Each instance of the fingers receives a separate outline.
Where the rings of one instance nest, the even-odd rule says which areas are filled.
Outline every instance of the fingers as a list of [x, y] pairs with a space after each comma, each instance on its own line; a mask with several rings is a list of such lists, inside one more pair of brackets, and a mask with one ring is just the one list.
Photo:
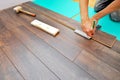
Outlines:
[[87, 35], [91, 37], [94, 35], [93, 31], [88, 31], [90, 32], [86, 32]]
[[95, 33], [96, 27], [93, 29], [88, 29], [87, 27], [87, 30], [84, 26], [84, 28], [82, 28], [85, 33], [89, 36], [92, 37]]
[[[90, 20], [83, 21], [82, 24], [82, 29], [88, 36], [92, 37], [95, 33], [96, 27], [95, 27], [97, 23], [97, 21], [93, 19], [88, 19]], [[94, 21], [95, 21], [95, 22], [94, 23]]]

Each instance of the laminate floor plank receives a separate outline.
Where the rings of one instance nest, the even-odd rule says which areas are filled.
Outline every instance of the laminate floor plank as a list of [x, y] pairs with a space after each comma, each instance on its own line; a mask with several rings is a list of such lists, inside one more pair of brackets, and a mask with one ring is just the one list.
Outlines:
[[[61, 80], [75, 80], [84, 79], [93, 80], [95, 79], [83, 70], [77, 66], [72, 62], [68, 59], [62, 55], [61, 54], [61, 53], [52, 47], [49, 47], [49, 44], [47, 44], [42, 40], [34, 34], [32, 33], [23, 26], [18, 26], [20, 27], [16, 28], [14, 32], [18, 35], [19, 35], [18, 37], [29, 49], [30, 50], [34, 53], [33, 54], [37, 56], [43, 63], [47, 65], [49, 69], [53, 71]], [[25, 37], [27, 38], [24, 38]]]
[[75, 63], [79, 65], [81, 67], [88, 71], [91, 75], [95, 75], [93, 76], [98, 80], [120, 80], [120, 72], [116, 70], [108, 65], [104, 63], [92, 55], [90, 55], [92, 54], [86, 51], [82, 51], [82, 52], [75, 61]]
[[114, 50], [120, 54], [120, 41], [116, 41], [112, 48]]
[[0, 47], [0, 80], [24, 80], [24, 79], [20, 73], [18, 72], [14, 66], [10, 61], [5, 54], [1, 49]]

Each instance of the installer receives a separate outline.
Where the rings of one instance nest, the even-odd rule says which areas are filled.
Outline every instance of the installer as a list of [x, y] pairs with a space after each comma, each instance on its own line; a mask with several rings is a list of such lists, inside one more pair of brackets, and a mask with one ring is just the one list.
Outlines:
[[120, 22], [120, 0], [100, 0], [96, 2], [94, 9], [97, 13], [91, 18], [88, 16], [88, 4], [90, 0], [79, 0], [80, 4], [80, 8], [81, 18], [81, 22], [82, 26], [81, 26], [83, 30], [87, 35], [92, 37], [95, 32], [96, 28], [92, 28], [91, 26], [92, 26], [94, 21], [98, 22], [101, 18], [108, 14], [110, 15], [111, 20], [118, 22]]

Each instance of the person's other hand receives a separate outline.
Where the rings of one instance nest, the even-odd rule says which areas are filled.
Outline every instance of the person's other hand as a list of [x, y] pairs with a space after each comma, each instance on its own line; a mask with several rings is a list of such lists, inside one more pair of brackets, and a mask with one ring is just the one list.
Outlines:
[[92, 37], [94, 35], [96, 28], [96, 27], [93, 28], [93, 22], [95, 21], [95, 27], [96, 25], [97, 21], [93, 18], [89, 19], [89, 18], [85, 20], [82, 20], [82, 24], [81, 25], [82, 29], [88, 36]]

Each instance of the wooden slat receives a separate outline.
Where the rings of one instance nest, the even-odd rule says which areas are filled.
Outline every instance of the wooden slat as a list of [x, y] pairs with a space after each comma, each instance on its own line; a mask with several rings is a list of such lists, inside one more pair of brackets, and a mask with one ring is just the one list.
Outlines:
[[[8, 44], [6, 43], [8, 42], [6, 38], [8, 38], [12, 40], [14, 40], [14, 39], [10, 33], [9, 35], [9, 33], [6, 29], [2, 20], [0, 18], [0, 25], [1, 23], [0, 28], [0, 45], [1, 47]], [[13, 44], [12, 42], [11, 44]]]
[[[85, 72], [80, 68], [79, 68], [73, 63], [67, 59], [59, 52], [55, 49], [55, 50], [51, 47], [49, 47], [49, 44], [46, 44], [39, 38], [32, 33], [23, 26], [19, 26], [14, 32], [18, 35], [19, 35], [18, 38], [21, 39], [21, 40], [33, 53], [34, 54], [45, 64], [56, 74], [57, 74], [58, 78], [59, 76], [61, 80], [69, 80], [71, 79], [76, 80], [83, 79], [94, 80], [94, 78], [89, 75], [89, 74]], [[74, 77], [73, 75], [74, 73]], [[27, 38], [24, 38], [25, 37]]]
[[75, 61], [76, 65], [77, 64], [81, 67], [85, 69], [88, 73], [92, 75], [98, 80], [120, 80], [120, 72], [116, 70], [108, 65], [102, 62], [92, 55], [90, 55], [92, 54], [86, 51], [82, 51], [82, 52]]
[[[71, 28], [73, 31], [76, 27], [80, 26], [80, 23], [75, 21], [63, 16], [57, 14], [52, 12], [52, 11], [49, 10], [49, 11], [44, 8], [33, 4], [34, 3], [29, 2], [27, 3], [25, 3], [31, 6], [35, 6], [33, 8], [37, 10], [41, 10], [41, 14], [43, 14], [48, 17], [66, 26], [67, 27]], [[94, 40], [100, 43], [109, 47], [112, 47], [113, 46], [116, 39], [115, 37], [106, 33], [104, 33], [100, 31], [99, 32], [98, 31], [94, 37], [93, 36], [93, 40]], [[108, 38], [103, 38], [106, 37]]]
[[26, 80], [51, 80], [49, 79], [56, 80], [60, 80], [51, 72], [50, 72], [48, 68], [46, 68], [45, 64], [44, 66], [42, 62], [33, 55], [32, 54], [27, 48], [25, 48], [23, 44], [18, 40], [17, 39], [11, 32], [6, 29], [5, 30], [3, 36], [10, 35], [11, 35], [12, 39], [8, 37], [7, 37], [3, 39], [2, 38], [4, 45], [5, 46], [2, 46], [3, 51], [4, 51], [9, 58], [15, 66], [23, 76], [25, 79]]
[[5, 54], [1, 49], [0, 47], [0, 80], [24, 80], [24, 79], [19, 73], [13, 65], [6, 56]]
[[2, 20], [0, 18], [0, 47], [4, 45], [2, 41], [4, 41], [1, 39], [5, 39], [3, 38], [7, 36], [8, 35], [4, 36], [3, 36], [5, 28], [4, 27]]
[[120, 53], [120, 41], [116, 41], [112, 48], [113, 50], [119, 53]]
[[106, 32], [102, 32], [98, 30], [98, 32], [97, 30], [94, 36], [93, 35], [93, 40], [94, 40], [106, 46], [112, 48], [110, 47], [114, 47], [113, 46], [116, 41], [116, 37], [113, 36], [105, 33]]
[[111, 51], [108, 49], [103, 48], [102, 50], [97, 49], [95, 52], [97, 53], [92, 52], [93, 55], [97, 57], [95, 58], [97, 58], [108, 64], [120, 72], [120, 54], [113, 51]]

